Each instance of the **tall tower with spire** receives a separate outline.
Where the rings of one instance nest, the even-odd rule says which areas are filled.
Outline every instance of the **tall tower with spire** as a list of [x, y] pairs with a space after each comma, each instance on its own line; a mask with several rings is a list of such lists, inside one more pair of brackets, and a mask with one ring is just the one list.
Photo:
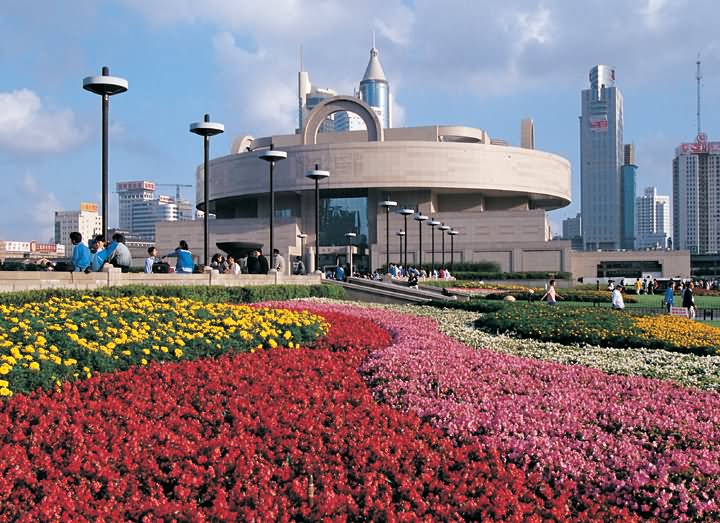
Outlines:
[[370, 51], [370, 58], [363, 78], [360, 83], [360, 98], [374, 109], [381, 121], [385, 129], [391, 127], [391, 104], [389, 84], [385, 76], [382, 66], [378, 57], [379, 52], [375, 45], [375, 37], [373, 32], [373, 40], [372, 47]]

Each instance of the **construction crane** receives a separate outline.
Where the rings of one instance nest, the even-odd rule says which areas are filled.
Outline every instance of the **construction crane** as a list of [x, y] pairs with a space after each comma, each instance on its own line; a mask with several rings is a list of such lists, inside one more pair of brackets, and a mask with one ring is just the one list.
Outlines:
[[181, 188], [192, 188], [193, 186], [194, 185], [186, 184], [181, 184], [161, 183], [157, 183], [156, 186], [159, 187], [161, 186], [174, 187], [176, 188], [176, 202], [179, 202], [181, 197], [180, 190], [181, 192]]

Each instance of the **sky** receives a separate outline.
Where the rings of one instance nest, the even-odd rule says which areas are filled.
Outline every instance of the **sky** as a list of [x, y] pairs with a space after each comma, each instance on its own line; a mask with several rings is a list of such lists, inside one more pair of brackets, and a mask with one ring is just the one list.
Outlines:
[[[534, 118], [536, 148], [564, 156], [572, 165], [572, 205], [549, 213], [554, 232], [559, 232], [562, 219], [575, 215], [580, 209], [579, 134], [580, 92], [589, 86], [588, 73], [594, 64], [608, 64], [616, 69], [616, 85], [624, 96], [624, 142], [637, 144], [638, 192], [648, 185], [657, 185], [660, 194], [672, 194], [671, 163], [677, 144], [694, 140], [696, 132], [696, 58], [702, 61], [702, 128], [711, 140], [720, 140], [720, 33], [716, 28], [720, 7], [716, 0], [482, 0], [392, 0], [353, 2], [336, 0], [39, 0], [32, 2], [0, 1], [0, 239], [48, 241], [52, 236], [54, 211], [78, 209], [81, 201], [100, 202], [100, 97], [82, 90], [82, 78], [99, 74], [103, 65], [129, 82], [129, 92], [110, 98], [109, 178], [112, 188], [117, 181], [145, 179], [163, 183], [193, 184], [195, 167], [202, 162], [202, 140], [188, 132], [189, 123], [202, 119], [204, 112], [225, 125], [226, 133], [211, 140], [211, 157], [228, 154], [234, 137], [292, 133], [296, 124], [298, 55], [302, 44], [305, 67], [313, 84], [349, 95], [358, 84], [367, 64], [373, 31], [393, 96], [393, 126], [456, 124], [485, 129], [491, 136], [518, 145], [521, 118]], [[117, 195], [110, 193], [110, 226], [117, 224]], [[194, 190], [183, 193], [194, 201]]]

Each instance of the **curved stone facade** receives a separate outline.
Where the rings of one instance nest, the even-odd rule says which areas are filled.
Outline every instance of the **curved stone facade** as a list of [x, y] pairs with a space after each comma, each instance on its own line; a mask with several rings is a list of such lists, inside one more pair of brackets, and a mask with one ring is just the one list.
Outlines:
[[[381, 201], [392, 200], [399, 204], [394, 210], [406, 207], [445, 223], [459, 232], [454, 238], [453, 262], [497, 261], [505, 271], [566, 270], [569, 242], [551, 242], [545, 212], [570, 204], [570, 162], [559, 156], [538, 150], [514, 147], [492, 141], [484, 130], [459, 126], [436, 126], [382, 129], [376, 115], [362, 102], [349, 97], [336, 97], [323, 102], [311, 114], [298, 134], [256, 138], [244, 137], [233, 145], [233, 153], [211, 161], [210, 210], [218, 218], [211, 221], [211, 246], [217, 241], [253, 241], [268, 244], [269, 200], [269, 166], [258, 158], [259, 152], [270, 147], [287, 152], [287, 159], [276, 163], [274, 182], [276, 207], [275, 244], [287, 258], [300, 254], [299, 232], [308, 234], [303, 254], [309, 267], [314, 244], [314, 183], [304, 175], [317, 166], [331, 175], [320, 183], [322, 213], [320, 237], [321, 266], [344, 261], [348, 248], [344, 232], [357, 232], [355, 261], [368, 270], [383, 265], [389, 251], [392, 262], [399, 262], [401, 246], [408, 264], [449, 265], [450, 238], [446, 236], [444, 249], [440, 230], [435, 230], [435, 246], [431, 245], [433, 229], [392, 212], [388, 223]], [[372, 130], [340, 133], [317, 133], [317, 127], [329, 113], [346, 109], [361, 115]], [[204, 172], [197, 169], [198, 207], [204, 209], [202, 189]], [[395, 232], [406, 228], [407, 248], [398, 241]], [[385, 240], [389, 226], [391, 241]]]

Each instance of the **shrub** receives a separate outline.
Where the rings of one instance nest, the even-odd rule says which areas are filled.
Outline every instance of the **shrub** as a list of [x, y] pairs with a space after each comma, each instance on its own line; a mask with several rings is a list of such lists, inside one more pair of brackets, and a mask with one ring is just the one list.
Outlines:
[[0, 305], [20, 305], [32, 302], [42, 302], [54, 297], [78, 298], [83, 295], [93, 297], [103, 296], [108, 297], [156, 296], [161, 297], [189, 299], [211, 303], [251, 303], [261, 301], [293, 299], [297, 298], [318, 297], [341, 299], [345, 297], [345, 292], [342, 287], [330, 285], [270, 285], [239, 287], [194, 286], [154, 286], [132, 285], [127, 286], [104, 288], [92, 290], [52, 289], [25, 291], [6, 293], [0, 293]]

